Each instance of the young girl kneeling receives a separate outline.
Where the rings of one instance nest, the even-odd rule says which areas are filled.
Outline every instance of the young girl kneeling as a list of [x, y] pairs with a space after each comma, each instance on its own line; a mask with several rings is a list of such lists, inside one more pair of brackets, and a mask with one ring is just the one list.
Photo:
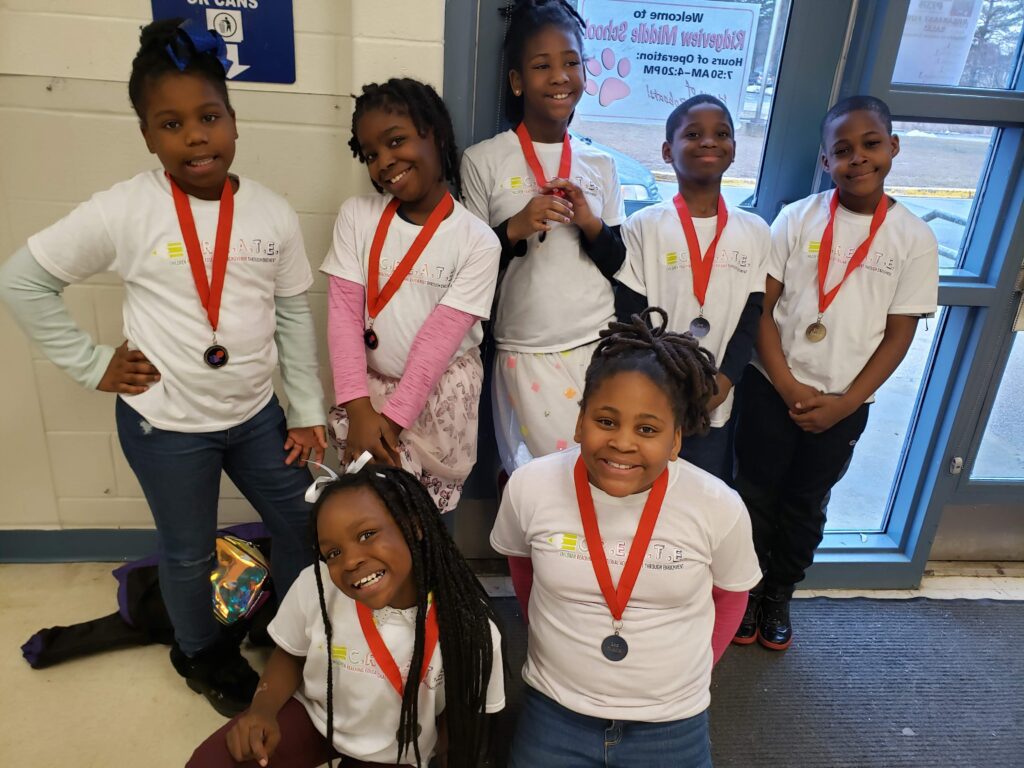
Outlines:
[[[513, 767], [636, 765], [646, 768], [711, 765], [707, 718], [711, 667], [727, 646], [746, 606], [746, 591], [761, 578], [742, 501], [725, 483], [677, 458], [682, 434], [706, 425], [715, 369], [694, 338], [664, 331], [665, 313], [656, 307], [605, 330], [588, 370], [575, 439], [580, 448], [540, 458], [512, 473], [491, 537], [493, 547], [511, 558], [520, 600], [529, 599], [529, 647], [524, 671], [528, 692], [509, 760]], [[653, 312], [661, 318], [662, 327], [651, 329], [646, 322]], [[531, 590], [525, 585], [534, 570], [537, 576]]]
[[313, 768], [340, 756], [343, 766], [390, 764], [425, 766], [433, 754], [447, 754], [447, 768], [476, 768], [480, 757], [485, 715], [503, 709], [504, 701], [500, 638], [487, 597], [445, 529], [429, 495], [410, 473], [374, 464], [327, 484], [314, 507], [313, 520], [318, 562], [301, 573], [268, 629], [276, 645], [249, 709], [208, 738], [195, 752], [189, 766], [232, 766], [236, 763]]

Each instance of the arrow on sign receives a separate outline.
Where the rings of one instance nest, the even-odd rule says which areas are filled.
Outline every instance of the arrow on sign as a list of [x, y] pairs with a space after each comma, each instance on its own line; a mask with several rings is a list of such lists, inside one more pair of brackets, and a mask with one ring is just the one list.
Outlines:
[[226, 79], [233, 79], [251, 67], [250, 66], [239, 63], [239, 52], [237, 44], [226, 44], [227, 54], [227, 58], [230, 63], [230, 67], [226, 74]]

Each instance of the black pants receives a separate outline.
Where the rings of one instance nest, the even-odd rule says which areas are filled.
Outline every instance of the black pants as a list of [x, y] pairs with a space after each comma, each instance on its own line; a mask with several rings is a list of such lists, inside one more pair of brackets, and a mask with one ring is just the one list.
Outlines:
[[755, 547], [766, 582], [779, 587], [791, 587], [803, 579], [823, 535], [830, 492], [849, 466], [855, 445], [867, 423], [869, 405], [865, 403], [852, 414], [824, 432], [817, 434], [805, 432], [791, 420], [785, 403], [765, 376], [751, 366], [745, 373], [738, 392], [739, 416], [735, 444], [737, 466], [735, 484], [750, 513]]

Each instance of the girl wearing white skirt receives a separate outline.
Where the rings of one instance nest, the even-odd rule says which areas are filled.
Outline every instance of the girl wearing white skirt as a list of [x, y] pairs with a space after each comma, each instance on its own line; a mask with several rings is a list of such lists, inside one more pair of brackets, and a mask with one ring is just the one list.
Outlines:
[[328, 338], [337, 404], [331, 411], [328, 423], [344, 464], [368, 449], [378, 461], [405, 468], [421, 480], [442, 513], [455, 508], [475, 459], [482, 367], [478, 347], [482, 337], [481, 320], [488, 318], [497, 276], [500, 246], [493, 232], [451, 197], [449, 182], [460, 195], [456, 148], [451, 123], [443, 102], [431, 87], [410, 79], [392, 79], [385, 83], [366, 85], [356, 101], [350, 145], [355, 156], [367, 165], [373, 185], [384, 194], [350, 198], [342, 206], [335, 226], [332, 246], [321, 268], [329, 277]]
[[467, 149], [462, 163], [466, 206], [492, 227], [502, 243], [503, 274], [494, 326], [497, 353], [494, 373], [493, 406], [496, 436], [502, 463], [507, 473], [535, 458], [572, 446], [585, 374], [600, 333], [614, 317], [612, 278], [626, 259], [619, 228], [625, 218], [622, 192], [612, 157], [567, 132], [571, 117], [587, 85], [584, 64], [582, 19], [565, 0], [518, 2], [511, 10], [503, 57], [507, 69], [506, 115], [514, 128]]

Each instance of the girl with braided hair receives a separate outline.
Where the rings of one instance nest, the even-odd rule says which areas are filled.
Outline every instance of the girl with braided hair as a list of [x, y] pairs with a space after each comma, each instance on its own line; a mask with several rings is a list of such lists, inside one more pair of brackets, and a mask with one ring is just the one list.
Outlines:
[[323, 485], [311, 516], [317, 563], [302, 572], [270, 625], [269, 633], [277, 644], [249, 709], [198, 747], [189, 765], [197, 768], [266, 765], [313, 768], [340, 756], [343, 768], [383, 765], [426, 766], [432, 756], [445, 756], [447, 768], [475, 768], [481, 763], [487, 714], [504, 708], [504, 688], [501, 640], [487, 596], [450, 537], [427, 491], [417, 479], [401, 469], [371, 464]]
[[356, 101], [349, 147], [366, 168], [379, 195], [352, 197], [342, 205], [335, 226], [332, 246], [320, 270], [329, 276], [328, 336], [336, 402], [328, 421], [345, 463], [369, 450], [377, 462], [404, 467], [422, 480], [442, 513], [454, 508], [476, 457], [478, 406], [482, 383], [482, 365], [478, 349], [482, 336], [481, 321], [489, 316], [496, 282], [500, 247], [495, 234], [454, 199], [448, 185], [461, 195], [457, 153], [451, 121], [443, 101], [431, 86], [404, 77], [364, 86]]
[[613, 158], [570, 134], [567, 128], [586, 87], [582, 19], [566, 0], [520, 0], [508, 9], [508, 27], [504, 43], [504, 101], [511, 128], [468, 149], [463, 158], [463, 182], [467, 207], [494, 229], [502, 244], [502, 276], [494, 325], [496, 348], [492, 401], [498, 447], [504, 470], [509, 473], [533, 458], [562, 450], [571, 445], [579, 395], [600, 330], [615, 318], [611, 280], [626, 259], [619, 228], [625, 218], [623, 198]]
[[707, 404], [714, 391], [715, 367], [693, 336], [666, 331], [666, 313], [653, 307], [603, 331], [588, 372], [574, 437], [580, 448], [537, 459], [511, 474], [491, 537], [492, 546], [510, 558], [517, 595], [529, 608], [528, 656], [522, 673], [528, 690], [511, 752], [510, 767], [641, 765], [650, 768], [711, 766], [707, 716], [711, 669], [729, 643], [743, 613], [749, 588], [760, 579], [748, 515], [738, 496], [723, 481], [677, 458], [683, 438], [709, 428]]

